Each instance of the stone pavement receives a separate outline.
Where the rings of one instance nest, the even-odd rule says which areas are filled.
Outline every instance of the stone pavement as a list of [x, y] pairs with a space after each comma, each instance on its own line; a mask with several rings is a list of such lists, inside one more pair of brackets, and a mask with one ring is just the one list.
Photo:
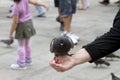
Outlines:
[[[103, 66], [102, 68], [95, 68], [95, 64], [86, 63], [81, 65], [79, 65], [70, 70], [63, 73], [56, 72], [53, 68], [50, 67], [49, 62], [53, 57], [53, 54], [50, 53], [49, 48], [50, 43], [53, 38], [60, 35], [62, 31], [59, 31], [59, 25], [55, 20], [55, 19], [57, 15], [57, 9], [53, 7], [55, 6], [53, 4], [53, 0], [42, 0], [49, 5], [49, 10], [47, 13], [47, 17], [45, 18], [40, 18], [34, 17], [38, 14], [37, 13], [33, 5], [29, 5], [31, 6], [31, 11], [33, 16], [33, 20], [37, 34], [31, 39], [32, 51], [33, 62], [32, 66], [31, 66], [27, 68], [29, 69], [20, 71], [21, 70], [11, 70], [10, 68], [10, 64], [15, 63], [15, 62], [17, 58], [17, 43], [16, 39], [15, 42], [9, 47], [2, 43], [0, 43], [0, 80], [111, 80], [111, 78], [110, 73], [113, 72], [118, 76], [120, 77], [120, 67], [119, 69], [120, 64], [120, 60], [116, 59], [113, 61], [109, 61], [111, 65], [108, 67], [104, 65]], [[110, 0], [111, 4], [107, 6], [100, 5], [97, 0], [90, 0], [90, 8], [87, 9], [89, 10], [83, 11], [77, 10], [77, 13], [74, 15], [72, 25], [72, 32], [76, 34], [80, 37], [80, 41], [78, 45], [75, 46], [73, 50], [71, 50], [72, 54], [75, 51], [79, 49], [84, 45], [90, 42], [107, 31], [112, 27], [113, 20], [119, 8], [113, 3], [117, 0]], [[12, 22], [12, 19], [5, 18], [8, 13], [9, 8], [12, 3], [10, 0], [1, 0], [0, 3], [0, 10], [1, 8], [0, 15], [0, 39], [8, 39], [9, 29]], [[120, 55], [119, 50], [115, 52], [115, 54]]]

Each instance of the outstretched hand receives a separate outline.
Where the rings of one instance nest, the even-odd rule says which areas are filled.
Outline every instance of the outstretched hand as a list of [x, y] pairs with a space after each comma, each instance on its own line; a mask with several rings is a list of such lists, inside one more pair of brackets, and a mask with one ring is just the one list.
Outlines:
[[55, 57], [52, 61], [51, 59], [50, 64], [56, 71], [60, 72], [63, 72], [70, 69], [75, 66], [75, 61], [73, 57], [68, 55], [64, 55], [66, 56], [61, 56]]

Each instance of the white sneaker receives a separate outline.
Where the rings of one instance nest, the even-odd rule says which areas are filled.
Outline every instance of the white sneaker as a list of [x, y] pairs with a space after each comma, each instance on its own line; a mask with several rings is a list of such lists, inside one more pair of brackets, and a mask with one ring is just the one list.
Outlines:
[[[67, 36], [67, 37], [71, 38], [71, 39], [75, 45], [77, 45], [79, 40], [79, 37], [76, 36], [70, 32], [68, 32], [64, 31], [61, 35], [63, 36]], [[78, 40], [77, 41], [77, 39], [78, 39]]]
[[11, 69], [18, 70], [26, 70], [28, 68], [26, 66], [22, 67], [17, 64], [11, 64], [10, 68], [11, 66]]
[[76, 39], [68, 36], [70, 38], [71, 38], [72, 42], [73, 40], [74, 45], [77, 45], [78, 43], [78, 41]]
[[69, 33], [65, 31], [61, 33], [61, 36], [67, 36], [65, 35]]
[[78, 36], [70, 32], [65, 35], [67, 36], [78, 40], [77, 41], [81, 40], [80, 39]]

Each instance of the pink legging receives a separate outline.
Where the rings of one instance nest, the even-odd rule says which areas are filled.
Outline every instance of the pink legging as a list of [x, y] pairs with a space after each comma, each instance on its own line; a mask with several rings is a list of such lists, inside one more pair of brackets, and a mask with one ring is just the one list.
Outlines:
[[24, 63], [26, 62], [26, 59], [30, 59], [31, 57], [31, 47], [29, 43], [30, 42], [30, 38], [24, 38], [26, 39], [22, 39], [18, 40], [18, 61]]

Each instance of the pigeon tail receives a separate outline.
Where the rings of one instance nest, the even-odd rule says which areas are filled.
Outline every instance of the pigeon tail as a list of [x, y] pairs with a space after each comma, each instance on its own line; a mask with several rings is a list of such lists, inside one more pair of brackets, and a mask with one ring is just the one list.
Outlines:
[[109, 63], [105, 61], [104, 63], [106, 66], [110, 66], [110, 63]]

